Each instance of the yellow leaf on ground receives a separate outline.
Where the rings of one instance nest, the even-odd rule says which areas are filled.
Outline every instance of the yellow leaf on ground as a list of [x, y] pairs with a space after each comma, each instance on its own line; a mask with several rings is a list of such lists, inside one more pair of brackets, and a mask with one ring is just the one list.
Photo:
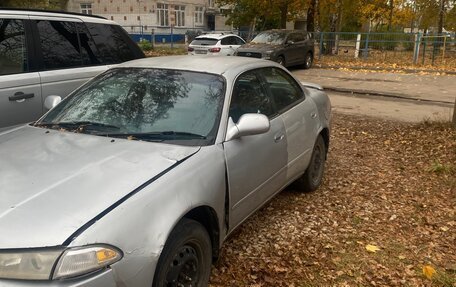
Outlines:
[[367, 251], [374, 253], [380, 250], [380, 248], [374, 245], [368, 244], [369, 245], [365, 245], [367, 246], [365, 247]]
[[435, 275], [436, 271], [432, 266], [427, 265], [423, 267], [423, 273], [426, 277], [427, 278], [431, 280], [434, 275]]

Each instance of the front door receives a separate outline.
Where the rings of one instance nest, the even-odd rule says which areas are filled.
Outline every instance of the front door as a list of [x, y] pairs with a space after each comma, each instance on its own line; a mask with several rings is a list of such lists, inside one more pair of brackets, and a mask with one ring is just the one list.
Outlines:
[[244, 113], [260, 113], [270, 117], [270, 130], [265, 134], [246, 136], [225, 142], [224, 146], [227, 165], [229, 187], [230, 191], [230, 229], [235, 227], [239, 224], [279, 190], [286, 183], [287, 147], [286, 132], [282, 118], [275, 113], [271, 100], [262, 85], [256, 71], [250, 71], [239, 76], [234, 87], [230, 107], [230, 120], [236, 123]]

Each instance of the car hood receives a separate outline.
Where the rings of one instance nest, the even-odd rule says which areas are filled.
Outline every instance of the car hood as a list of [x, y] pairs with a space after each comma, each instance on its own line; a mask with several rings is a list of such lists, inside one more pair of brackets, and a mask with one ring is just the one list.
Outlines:
[[280, 49], [281, 47], [281, 45], [264, 44], [256, 43], [247, 43], [249, 44], [242, 45], [238, 50], [238, 51], [247, 52], [263, 52]]
[[39, 128], [28, 126], [23, 126], [0, 134], [0, 232], [0, 248], [24, 248], [62, 245], [69, 237], [81, 227], [147, 181], [197, 152], [200, 147], [192, 147], [118, 139]]

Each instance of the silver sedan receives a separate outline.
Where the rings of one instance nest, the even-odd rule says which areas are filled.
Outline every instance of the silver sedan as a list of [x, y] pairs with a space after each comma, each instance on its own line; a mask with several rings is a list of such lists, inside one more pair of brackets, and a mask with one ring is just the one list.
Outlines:
[[37, 122], [1, 132], [0, 140], [0, 286], [204, 286], [208, 283], [212, 261], [218, 257], [220, 247], [229, 234], [253, 213], [292, 182], [302, 191], [313, 191], [321, 184], [329, 144], [331, 109], [328, 97], [318, 86], [298, 82], [286, 69], [271, 61], [239, 57], [223, 57], [217, 58], [176, 56], [131, 61], [109, 70], [84, 85], [62, 101], [56, 96], [47, 97], [45, 104], [51, 110]]

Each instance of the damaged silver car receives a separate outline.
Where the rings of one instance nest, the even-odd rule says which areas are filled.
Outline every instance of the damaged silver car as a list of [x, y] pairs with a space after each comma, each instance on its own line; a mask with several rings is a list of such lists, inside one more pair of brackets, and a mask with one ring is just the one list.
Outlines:
[[331, 108], [327, 95], [316, 85], [299, 83], [284, 67], [270, 61], [239, 57], [222, 57], [218, 58], [175, 56], [131, 61], [111, 69], [79, 88], [62, 101], [56, 96], [46, 97], [45, 106], [52, 109], [37, 122], [5, 131], [0, 134], [0, 286], [204, 286], [208, 284], [212, 261], [218, 257], [220, 247], [229, 234], [253, 213], [292, 182], [302, 191], [313, 191], [321, 184], [329, 144]]

